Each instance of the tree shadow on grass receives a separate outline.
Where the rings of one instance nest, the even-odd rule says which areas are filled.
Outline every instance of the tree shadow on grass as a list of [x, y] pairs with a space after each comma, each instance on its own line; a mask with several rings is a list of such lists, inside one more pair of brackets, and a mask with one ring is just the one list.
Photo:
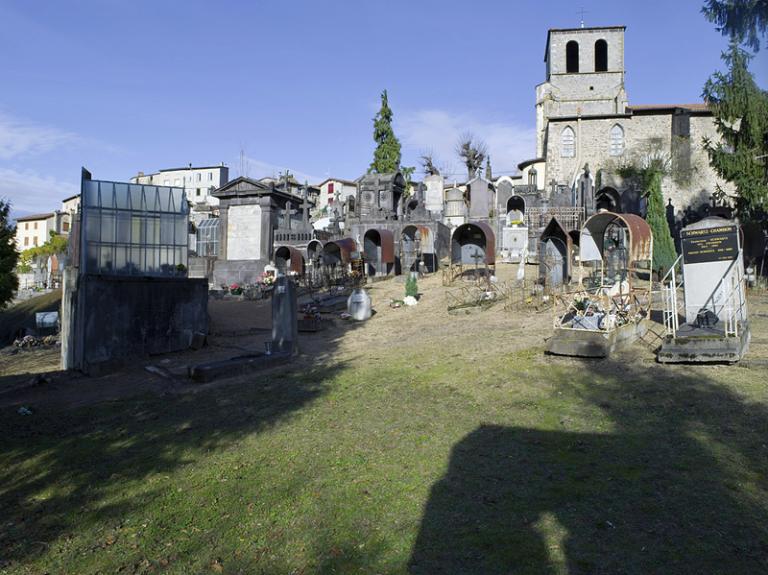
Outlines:
[[[768, 419], [765, 405], [750, 403], [713, 379], [674, 376], [660, 367], [636, 368], [605, 362], [583, 362], [586, 369], [553, 373], [567, 383], [559, 388], [608, 413], [612, 428], [604, 434], [482, 425], [453, 447], [447, 474], [433, 486], [409, 565], [410, 573], [555, 574], [605, 574], [694, 573], [752, 574], [768, 572], [768, 450], [765, 445]], [[565, 413], [560, 425], [567, 427], [570, 420]]]
[[82, 531], [92, 524], [117, 520], [153, 498], [154, 490], [142, 491], [140, 502], [121, 491], [121, 484], [131, 484], [136, 492], [136, 482], [170, 472], [197, 459], [202, 453], [225, 448], [246, 435], [260, 432], [278, 424], [322, 395], [328, 382], [347, 367], [339, 363], [333, 366], [291, 373], [256, 373], [235, 383], [186, 394], [142, 397], [102, 404], [84, 409], [51, 413], [40, 411], [29, 417], [17, 417], [8, 409], [0, 411], [0, 464], [0, 493], [0, 509], [4, 510], [0, 529], [0, 568], [33, 559], [59, 537]]

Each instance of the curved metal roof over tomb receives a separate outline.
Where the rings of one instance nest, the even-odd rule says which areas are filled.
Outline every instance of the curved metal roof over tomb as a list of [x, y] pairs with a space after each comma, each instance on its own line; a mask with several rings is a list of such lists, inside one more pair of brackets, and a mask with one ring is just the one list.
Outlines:
[[388, 264], [395, 264], [394, 235], [392, 231], [385, 229], [375, 228], [371, 228], [365, 231], [364, 238], [367, 238], [371, 232], [378, 234], [381, 248], [381, 262]]
[[585, 221], [581, 230], [580, 245], [580, 260], [585, 261], [603, 260], [604, 237], [605, 231], [610, 225], [615, 223], [627, 229], [629, 237], [628, 246], [629, 261], [638, 261], [651, 260], [653, 239], [651, 230], [645, 219], [633, 214], [619, 214], [605, 211], [595, 214]]
[[287, 267], [288, 271], [300, 274], [304, 274], [304, 257], [300, 250], [292, 246], [284, 245], [276, 248], [274, 257], [276, 262], [279, 258], [286, 261], [290, 264]]
[[348, 263], [351, 258], [351, 254], [357, 250], [357, 245], [354, 239], [350, 238], [341, 238], [343, 239], [328, 241], [323, 247], [323, 253], [328, 255], [337, 250], [339, 251], [340, 257], [342, 263]]
[[484, 263], [491, 265], [495, 264], [495, 235], [490, 225], [484, 222], [468, 222], [457, 227], [452, 235], [451, 242], [459, 242], [462, 235], [475, 230], [479, 231], [483, 236], [485, 243], [484, 249], [485, 253]]

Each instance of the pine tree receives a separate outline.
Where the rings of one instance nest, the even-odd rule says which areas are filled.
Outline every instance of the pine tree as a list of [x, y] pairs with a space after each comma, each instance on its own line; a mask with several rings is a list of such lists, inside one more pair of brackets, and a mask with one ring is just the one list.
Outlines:
[[[720, 177], [735, 184], [737, 192], [736, 206], [742, 219], [749, 219], [756, 209], [768, 209], [768, 93], [757, 86], [752, 75], [747, 68], [749, 55], [732, 42], [728, 51], [722, 55], [728, 67], [727, 73], [716, 72], [705, 84], [703, 95], [713, 112], [716, 126], [721, 137], [719, 143], [705, 139], [704, 146], [709, 155], [711, 165]], [[718, 186], [717, 193], [722, 196], [725, 192]]]
[[0, 200], [0, 309], [4, 308], [7, 303], [11, 300], [18, 286], [18, 279], [14, 270], [16, 266], [18, 258], [18, 253], [15, 246], [15, 227], [10, 224], [10, 204], [6, 201]]
[[767, 33], [768, 25], [768, 0], [706, 0], [702, 11], [709, 20], [717, 25], [719, 31], [724, 35], [739, 42], [744, 42], [755, 51], [760, 49], [759, 35]]
[[647, 209], [646, 218], [653, 235], [653, 254], [652, 269], [662, 277], [669, 270], [676, 260], [677, 256], [666, 217], [664, 202], [661, 189], [662, 171], [650, 169], [644, 174], [645, 186], [647, 198]]
[[388, 99], [387, 92], [385, 89], [381, 95], [381, 107], [374, 120], [374, 140], [377, 146], [374, 152], [374, 159], [369, 168], [369, 173], [373, 172], [378, 173], [390, 173], [398, 171], [400, 167], [401, 155], [401, 145], [394, 133], [392, 126], [393, 113], [388, 104]]

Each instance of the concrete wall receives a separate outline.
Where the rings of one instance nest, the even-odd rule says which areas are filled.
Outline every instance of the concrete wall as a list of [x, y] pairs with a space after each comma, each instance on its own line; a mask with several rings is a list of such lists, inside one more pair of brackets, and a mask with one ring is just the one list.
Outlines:
[[171, 278], [132, 278], [83, 275], [76, 282], [73, 276], [65, 277], [62, 318], [64, 323], [62, 353], [65, 369], [79, 369], [87, 373], [93, 373], [104, 367], [124, 363], [133, 358], [182, 350], [191, 346], [195, 334], [206, 334], [208, 329], [208, 282], [203, 279]]

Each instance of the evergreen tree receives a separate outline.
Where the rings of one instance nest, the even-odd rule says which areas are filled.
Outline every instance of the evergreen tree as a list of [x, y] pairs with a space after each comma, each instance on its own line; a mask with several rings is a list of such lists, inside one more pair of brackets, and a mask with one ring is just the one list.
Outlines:
[[[756, 209], [768, 209], [768, 93], [758, 87], [747, 67], [749, 55], [732, 42], [728, 51], [722, 55], [728, 67], [727, 73], [716, 72], [705, 84], [703, 95], [713, 112], [716, 126], [721, 137], [718, 143], [705, 138], [704, 146], [709, 155], [711, 165], [720, 177], [735, 184], [737, 191], [736, 206], [742, 218], [749, 219]], [[723, 191], [718, 186], [717, 193], [723, 196]]]
[[10, 224], [10, 204], [6, 201], [0, 200], [0, 309], [4, 308], [7, 303], [11, 300], [18, 286], [18, 279], [14, 270], [18, 259], [18, 253], [15, 247], [15, 227]]
[[667, 220], [661, 186], [663, 171], [650, 169], [644, 174], [645, 188], [647, 199], [647, 209], [646, 218], [653, 235], [653, 254], [652, 269], [658, 273], [660, 278], [671, 268], [677, 257], [676, 251]]
[[705, 5], [702, 10], [708, 20], [715, 23], [722, 34], [738, 42], [744, 42], [754, 50], [759, 50], [760, 45], [759, 36], [765, 33], [768, 28], [768, 0], [706, 0]]
[[374, 120], [374, 140], [377, 146], [374, 152], [374, 159], [369, 168], [369, 173], [390, 173], [398, 171], [400, 167], [401, 155], [401, 145], [392, 128], [392, 122], [393, 114], [391, 109], [388, 104], [388, 99], [387, 92], [385, 89], [381, 95], [381, 107]]

